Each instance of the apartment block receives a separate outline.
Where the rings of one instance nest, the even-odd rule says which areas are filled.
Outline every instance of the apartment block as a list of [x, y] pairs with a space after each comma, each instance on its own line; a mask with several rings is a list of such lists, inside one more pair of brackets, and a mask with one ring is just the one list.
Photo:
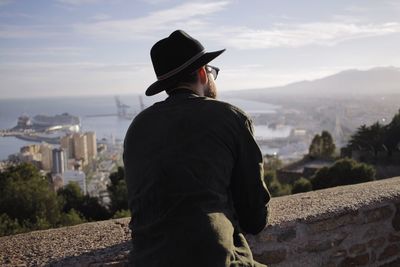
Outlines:
[[88, 149], [87, 142], [87, 136], [83, 134], [79, 133], [75, 133], [73, 134], [74, 152], [74, 158], [83, 160], [83, 164], [86, 165], [87, 165], [88, 161], [88, 152], [87, 147]]
[[97, 156], [97, 145], [96, 136], [95, 132], [86, 132], [85, 134], [87, 141], [87, 150], [89, 161], [90, 161], [96, 158]]

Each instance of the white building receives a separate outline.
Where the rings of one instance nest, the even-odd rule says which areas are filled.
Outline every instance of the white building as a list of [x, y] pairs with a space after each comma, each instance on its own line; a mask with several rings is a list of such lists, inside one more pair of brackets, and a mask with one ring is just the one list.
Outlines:
[[77, 182], [80, 187], [83, 193], [86, 195], [87, 191], [86, 186], [86, 177], [85, 173], [81, 171], [71, 170], [66, 170], [62, 175], [64, 186], [66, 185], [70, 182]]

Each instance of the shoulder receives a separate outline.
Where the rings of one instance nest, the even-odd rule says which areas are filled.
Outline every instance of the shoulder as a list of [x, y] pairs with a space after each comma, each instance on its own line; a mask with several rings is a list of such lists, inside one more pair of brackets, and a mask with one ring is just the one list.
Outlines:
[[249, 116], [241, 109], [238, 107], [227, 102], [213, 99], [209, 98], [205, 98], [205, 99], [209, 104], [211, 106], [218, 111], [228, 113], [232, 116], [242, 121], [245, 121], [250, 120]]
[[241, 129], [246, 129], [246, 133], [248, 130], [252, 135], [254, 132], [254, 128], [252, 120], [249, 115], [246, 114], [242, 109], [227, 102], [212, 99], [211, 101], [214, 101], [214, 105], [218, 106], [220, 108], [229, 112]]
[[126, 137], [128, 137], [132, 131], [136, 128], [138, 127], [136, 126], [144, 123], [145, 124], [152, 120], [151, 119], [150, 117], [153, 116], [150, 114], [154, 113], [153, 110], [153, 106], [149, 106], [151, 107], [148, 107], [137, 114], [135, 115], [128, 128], [126, 133]]

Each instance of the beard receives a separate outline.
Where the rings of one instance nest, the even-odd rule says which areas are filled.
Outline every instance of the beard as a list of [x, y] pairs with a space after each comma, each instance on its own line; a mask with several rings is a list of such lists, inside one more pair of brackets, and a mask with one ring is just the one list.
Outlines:
[[217, 98], [217, 88], [215, 83], [213, 79], [209, 77], [208, 81], [204, 89], [204, 95], [207, 97], [215, 99]]

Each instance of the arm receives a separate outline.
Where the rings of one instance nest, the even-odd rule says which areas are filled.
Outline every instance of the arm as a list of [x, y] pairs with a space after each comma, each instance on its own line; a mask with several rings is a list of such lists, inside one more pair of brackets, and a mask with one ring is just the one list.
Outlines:
[[232, 175], [231, 185], [231, 189], [234, 207], [238, 217], [239, 225], [245, 233], [256, 234], [263, 230], [267, 222], [268, 212], [268, 207], [267, 205], [270, 199], [270, 194], [263, 181], [263, 159], [259, 148], [254, 139], [252, 124], [250, 120], [246, 118], [245, 122], [241, 123], [241, 125], [238, 139], [238, 153]]

